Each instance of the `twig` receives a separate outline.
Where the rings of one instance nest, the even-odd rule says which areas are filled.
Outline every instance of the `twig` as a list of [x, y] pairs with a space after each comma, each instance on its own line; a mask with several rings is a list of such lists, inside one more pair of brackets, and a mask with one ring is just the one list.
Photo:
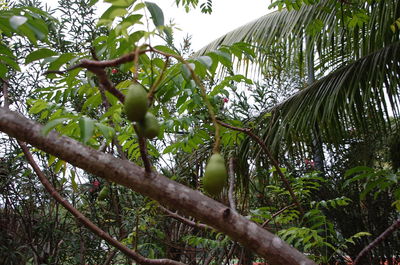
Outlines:
[[[93, 73], [98, 77], [100, 83], [105, 89], [116, 97], [117, 97], [120, 102], [123, 103], [125, 98], [124, 94], [122, 94], [122, 92], [115, 88], [115, 87], [109, 79], [104, 68], [93, 66], [88, 66], [87, 69]], [[91, 61], [94, 62], [98, 62], [96, 61]]]
[[[53, 73], [58, 74], [64, 74], [72, 70], [79, 68], [85, 68], [87, 69], [91, 67], [98, 68], [114, 67], [120, 65], [124, 63], [132, 62], [134, 60], [135, 56], [135, 52], [132, 52], [115, 59], [99, 61], [96, 60], [82, 59], [79, 63], [72, 66], [64, 70], [60, 71], [52, 71], [52, 70], [44, 72], [45, 75]], [[138, 52], [139, 55], [148, 52], [152, 50], [142, 50]]]
[[117, 251], [118, 250], [114, 249], [108, 253], [106, 259], [102, 265], [109, 265], [113, 259], [117, 252]]
[[10, 104], [9, 101], [8, 90], [8, 86], [9, 84], [7, 80], [5, 79], [1, 79], [1, 80], [3, 83], [3, 93], [4, 103], [4, 107], [8, 109]]
[[285, 211], [290, 208], [294, 206], [296, 204], [293, 204], [289, 205], [283, 208], [272, 215], [271, 218], [270, 218], [264, 222], [264, 223], [260, 226], [264, 228], [267, 224], [277, 216]]
[[290, 183], [285, 176], [280, 168], [278, 161], [274, 158], [268, 147], [267, 147], [265, 143], [260, 137], [253, 133], [251, 129], [247, 128], [242, 128], [236, 127], [218, 120], [217, 122], [223, 126], [230, 129], [242, 132], [248, 135], [256, 141], [267, 155], [268, 157], [271, 161], [274, 166], [276, 171], [280, 177], [286, 188], [289, 192], [292, 198], [299, 210], [302, 216], [303, 214], [304, 216], [304, 211], [299, 201], [292, 188], [291, 187]]
[[391, 235], [395, 230], [400, 228], [400, 219], [399, 219], [396, 221], [389, 227], [380, 235], [373, 241], [360, 252], [355, 260], [353, 264], [356, 265], [357, 265], [366, 254], [375, 247], [381, 242]]
[[175, 213], [160, 205], [159, 204], [159, 208], [169, 216], [186, 224], [190, 226], [204, 230], [208, 230], [213, 229], [207, 225], [199, 223], [197, 223], [186, 218], [176, 213]]
[[217, 253], [216, 253], [219, 247], [215, 247], [217, 248], [212, 249], [207, 257], [204, 262], [203, 265], [207, 265], [210, 264], [210, 263], [215, 257]]
[[65, 199], [61, 196], [51, 184], [46, 177], [34, 160], [32, 155], [24, 142], [18, 141], [18, 142], [24, 153], [29, 163], [37, 175], [38, 175], [39, 179], [45, 188], [55, 200], [59, 203], [78, 219], [84, 225], [98, 236], [106, 241], [137, 262], [144, 265], [162, 264], [175, 265], [182, 265], [184, 264], [173, 260], [165, 259], [148, 259], [133, 251], [112, 237], [93, 223], [80, 212], [75, 208]]
[[233, 243], [230, 250], [229, 251], [227, 255], [225, 264], [229, 264], [229, 261], [234, 252], [235, 249], [237, 244], [238, 243], [234, 242]]
[[147, 147], [146, 138], [144, 137], [139, 133], [138, 132], [137, 125], [134, 125], [134, 129], [138, 137], [139, 147], [140, 152], [141, 156], [144, 166], [146, 172], [149, 173], [152, 171], [152, 166], [148, 156]]
[[234, 159], [232, 156], [229, 160], [229, 183], [228, 198], [231, 210], [236, 211], [236, 206], [233, 194], [234, 190], [235, 180], [234, 163]]
[[90, 47], [90, 52], [93, 59], [93, 60], [98, 61], [99, 61], [99, 59], [97, 55], [94, 47]]

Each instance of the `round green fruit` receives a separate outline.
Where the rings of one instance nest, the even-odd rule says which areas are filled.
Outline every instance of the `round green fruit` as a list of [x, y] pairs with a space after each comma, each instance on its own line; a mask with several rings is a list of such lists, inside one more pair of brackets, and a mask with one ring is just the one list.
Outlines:
[[226, 183], [228, 176], [227, 171], [225, 165], [224, 158], [218, 153], [214, 153], [211, 157], [206, 167], [205, 172], [203, 179], [203, 187], [206, 192], [212, 195], [218, 195], [222, 190]]
[[143, 136], [150, 139], [155, 137], [158, 136], [160, 130], [160, 126], [158, 120], [152, 113], [148, 112], [145, 115], [143, 120], [139, 122], [137, 127], [138, 129], [138, 133]]
[[143, 120], [146, 113], [148, 109], [148, 106], [147, 93], [143, 86], [137, 83], [136, 83], [134, 84], [133, 84], [129, 87], [127, 95], [125, 96], [124, 109], [126, 113], [129, 120], [132, 121], [139, 121]]

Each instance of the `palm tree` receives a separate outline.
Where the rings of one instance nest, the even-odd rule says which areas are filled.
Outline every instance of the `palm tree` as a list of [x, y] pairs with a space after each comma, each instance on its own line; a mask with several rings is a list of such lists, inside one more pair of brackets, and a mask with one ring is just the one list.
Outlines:
[[[268, 136], [275, 135], [273, 143], [280, 141], [279, 135], [285, 138], [295, 131], [304, 135], [309, 135], [310, 124], [317, 123], [321, 129], [321, 133], [329, 142], [342, 139], [350, 127], [361, 132], [365, 132], [367, 120], [379, 130], [387, 130], [390, 115], [399, 115], [399, 62], [400, 56], [399, 29], [395, 27], [396, 18], [400, 17], [400, 3], [396, 1], [362, 1], [358, 4], [329, 0], [324, 0], [316, 5], [304, 5], [298, 10], [286, 11], [275, 11], [226, 34], [199, 50], [196, 54], [204, 54], [224, 45], [229, 45], [239, 42], [246, 42], [254, 45], [258, 60], [250, 62], [257, 64], [258, 69], [257, 73], [265, 73], [275, 67], [273, 54], [268, 54], [269, 51], [283, 47], [286, 57], [283, 67], [297, 69], [299, 78], [303, 78], [303, 73], [308, 73], [310, 82], [305, 87], [298, 87], [299, 91], [269, 110], [280, 117], [275, 120]], [[312, 79], [315, 72], [316, 82]], [[244, 61], [240, 63], [251, 63]]]
[[[255, 67], [257, 77], [267, 79], [281, 74], [283, 69], [289, 69], [301, 82], [297, 82], [289, 97], [261, 113], [257, 118], [259, 133], [274, 150], [305, 153], [313, 153], [317, 168], [323, 169], [323, 148], [336, 150], [347, 143], [349, 139], [357, 139], [364, 142], [369, 138], [384, 138], [394, 130], [399, 130], [400, 74], [400, 28], [397, 20], [400, 16], [400, 2], [395, 0], [348, 1], [322, 0], [314, 5], [303, 5], [297, 10], [287, 10], [275, 11], [238, 28], [220, 37], [200, 50], [196, 54], [201, 55], [225, 45], [229, 46], [238, 42], [246, 42], [253, 46], [256, 56], [255, 60], [238, 60], [238, 65]], [[340, 232], [345, 236], [349, 236], [356, 231], [370, 231], [377, 237], [382, 230], [374, 223], [374, 232], [363, 222], [361, 214], [353, 215], [354, 209], [328, 213], [335, 221]], [[324, 199], [330, 194], [338, 192], [337, 187], [344, 179], [331, 179], [331, 183], [317, 196]], [[354, 256], [369, 242], [364, 241], [356, 244], [353, 248], [348, 250], [349, 255]], [[378, 206], [372, 203], [366, 206], [369, 218], [376, 218], [376, 213], [371, 207]], [[346, 195], [358, 201], [358, 191], [351, 191]], [[391, 256], [390, 248], [381, 248], [386, 255]], [[387, 214], [388, 224], [393, 215]], [[267, 111], [273, 115], [266, 116]], [[252, 148], [242, 148], [247, 151]]]

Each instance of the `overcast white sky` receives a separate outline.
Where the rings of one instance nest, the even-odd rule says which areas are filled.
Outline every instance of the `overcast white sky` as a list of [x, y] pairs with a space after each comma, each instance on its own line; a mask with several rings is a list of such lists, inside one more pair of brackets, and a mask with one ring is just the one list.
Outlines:
[[[147, 0], [157, 4], [163, 10], [166, 24], [172, 19], [176, 26], [183, 31], [174, 33], [177, 47], [182, 41], [183, 37], [188, 34], [192, 36], [192, 49], [197, 50], [224, 34], [244, 24], [260, 17], [269, 12], [268, 6], [272, 0], [213, 0], [213, 11], [211, 15], [201, 13], [200, 10], [192, 10], [187, 14], [183, 7], [176, 8], [175, 0]], [[104, 12], [108, 5], [101, 4], [103, 0], [100, 0], [98, 6], [100, 6], [99, 13]], [[58, 2], [54, 0], [42, 0], [54, 7]], [[202, 4], [203, 0], [198, 1]]]
[[198, 10], [192, 10], [188, 13], [186, 13], [183, 7], [177, 8], [175, 4], [175, 0], [149, 0], [158, 4], [163, 10], [166, 22], [171, 18], [172, 18], [179, 28], [182, 29], [182, 33], [178, 36], [177, 41], [187, 34], [192, 35], [192, 48], [196, 50], [201, 48], [210, 42], [224, 34], [244, 24], [262, 16], [269, 12], [268, 6], [271, 0], [213, 0], [213, 11], [211, 15], [207, 14], [203, 14]]

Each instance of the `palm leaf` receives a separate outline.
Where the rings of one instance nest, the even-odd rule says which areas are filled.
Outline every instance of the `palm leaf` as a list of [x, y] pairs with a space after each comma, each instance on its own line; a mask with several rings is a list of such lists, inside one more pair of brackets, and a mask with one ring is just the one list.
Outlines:
[[399, 116], [400, 88], [400, 42], [396, 42], [380, 50], [362, 58], [333, 72], [279, 104], [270, 110], [273, 114], [273, 121], [268, 131], [263, 131], [267, 139], [273, 139], [271, 143], [275, 147], [282, 139], [291, 138], [310, 139], [310, 129], [314, 124], [318, 124], [325, 142], [340, 141], [344, 136], [348, 136], [349, 130], [361, 132], [367, 132], [373, 130], [384, 132], [390, 129], [389, 116]]
[[[344, 25], [350, 19], [349, 15], [357, 14], [343, 14], [351, 12], [344, 10], [346, 6], [340, 6], [340, 1], [323, 0], [318, 5], [304, 5], [298, 10], [286, 11], [288, 10], [277, 11], [267, 14], [230, 32], [213, 41], [195, 53], [196, 57], [215, 50], [222, 46], [230, 46], [238, 42], [246, 42], [254, 46], [257, 56], [257, 60], [251, 62], [238, 60], [238, 63], [246, 63], [256, 64], [258, 68], [255, 72], [260, 73], [265, 72], [265, 68], [271, 65], [269, 61], [274, 55], [274, 48], [283, 46], [287, 57], [284, 67], [301, 67], [304, 73], [306, 65], [303, 60], [311, 53], [317, 52], [315, 65], [321, 76], [325, 71], [338, 68], [354, 60], [358, 59], [399, 39], [398, 34], [394, 34], [389, 28], [400, 15], [400, 1], [375, 1], [363, 3], [358, 7], [368, 15], [369, 20], [360, 26], [348, 27]], [[311, 35], [305, 33], [317, 23], [322, 23], [322, 27]], [[311, 43], [310, 47], [305, 47], [304, 42], [307, 37]]]

